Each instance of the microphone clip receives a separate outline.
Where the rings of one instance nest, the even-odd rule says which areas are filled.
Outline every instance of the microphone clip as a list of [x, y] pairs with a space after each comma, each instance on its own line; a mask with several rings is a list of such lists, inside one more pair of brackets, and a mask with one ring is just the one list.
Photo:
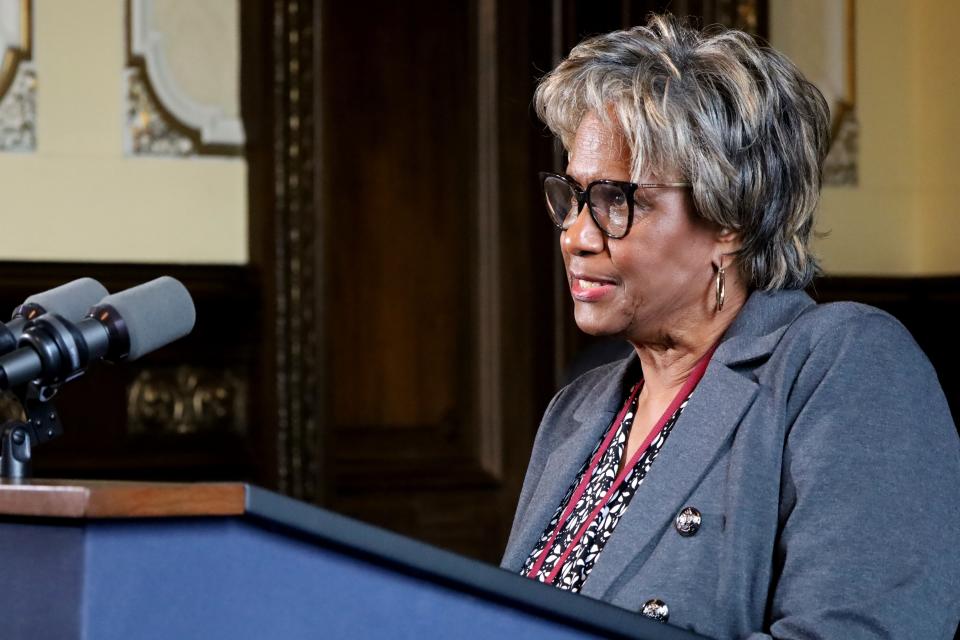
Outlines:
[[5, 422], [0, 428], [0, 479], [22, 480], [31, 477], [32, 449], [63, 434], [63, 428], [58, 413], [52, 401], [53, 391], [50, 387], [42, 387], [33, 382], [13, 391], [24, 409], [25, 421], [13, 420]]

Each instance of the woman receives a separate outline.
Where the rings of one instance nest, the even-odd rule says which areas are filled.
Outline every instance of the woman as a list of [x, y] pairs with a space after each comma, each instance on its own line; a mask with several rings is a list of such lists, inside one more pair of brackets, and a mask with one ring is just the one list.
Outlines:
[[904, 327], [882, 311], [852, 303], [817, 306], [803, 291], [818, 270], [809, 243], [828, 140], [828, 110], [822, 96], [785, 57], [737, 31], [700, 33], [657, 15], [646, 27], [607, 34], [583, 42], [540, 84], [536, 96], [537, 111], [568, 151], [566, 175], [541, 175], [549, 214], [558, 228], [577, 324], [585, 333], [623, 337], [635, 348], [631, 358], [590, 371], [559, 392], [548, 407], [536, 439], [503, 567], [716, 638], [951, 638], [960, 616], [960, 554], [953, 547], [960, 531], [956, 496], [960, 478], [957, 434], [935, 373]]

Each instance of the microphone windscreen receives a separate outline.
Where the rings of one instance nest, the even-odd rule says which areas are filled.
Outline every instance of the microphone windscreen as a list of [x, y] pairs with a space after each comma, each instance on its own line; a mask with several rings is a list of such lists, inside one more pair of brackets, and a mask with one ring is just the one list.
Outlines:
[[195, 308], [189, 291], [177, 280], [167, 275], [104, 298], [99, 305], [108, 305], [114, 308], [125, 324], [130, 343], [127, 359], [132, 361], [186, 335], [192, 330], [195, 320]]
[[69, 321], [75, 321], [83, 318], [91, 307], [107, 296], [108, 292], [102, 284], [91, 278], [81, 278], [52, 289], [30, 296], [25, 300], [24, 304], [35, 304], [41, 307], [48, 313], [58, 314]]

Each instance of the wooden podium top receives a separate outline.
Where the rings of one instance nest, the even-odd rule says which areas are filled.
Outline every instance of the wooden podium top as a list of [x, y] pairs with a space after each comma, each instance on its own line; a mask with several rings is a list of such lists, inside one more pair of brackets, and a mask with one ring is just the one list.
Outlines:
[[113, 518], [142, 517], [222, 516], [232, 516], [245, 514], [246, 486], [240, 483], [162, 483], [115, 481], [82, 481], [33, 479], [19, 482], [0, 480], [0, 515], [64, 518]]

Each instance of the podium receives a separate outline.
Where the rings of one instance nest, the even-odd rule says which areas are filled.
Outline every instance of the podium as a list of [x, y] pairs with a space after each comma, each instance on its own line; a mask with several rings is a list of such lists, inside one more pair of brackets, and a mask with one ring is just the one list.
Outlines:
[[0, 603], [0, 637], [7, 639], [72, 639], [83, 640], [197, 638], [263, 639], [268, 638], [580, 638], [599, 637], [685, 640], [700, 637], [586, 597], [563, 591], [247, 484], [172, 484], [35, 480], [17, 484], [0, 484], [0, 574], [4, 583]]

